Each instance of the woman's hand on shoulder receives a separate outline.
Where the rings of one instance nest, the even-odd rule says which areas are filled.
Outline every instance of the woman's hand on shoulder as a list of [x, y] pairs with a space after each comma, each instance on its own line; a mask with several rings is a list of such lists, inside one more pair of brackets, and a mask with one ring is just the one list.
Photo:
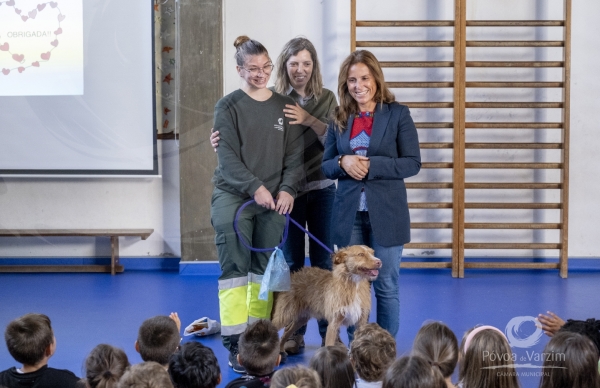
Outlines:
[[368, 157], [357, 155], [343, 155], [341, 162], [341, 166], [344, 171], [351, 177], [356, 180], [362, 180], [368, 173], [370, 165], [370, 161]]
[[298, 124], [307, 126], [311, 126], [314, 118], [296, 102], [296, 105], [286, 104], [283, 110], [285, 117], [293, 119], [295, 121], [290, 121], [290, 124]]
[[214, 131], [213, 132], [214, 128], [211, 128], [210, 142], [212, 147], [213, 147], [214, 152], [217, 152], [218, 143], [220, 139], [219, 135], [219, 131]]
[[283, 215], [291, 212], [293, 208], [294, 199], [292, 195], [284, 191], [280, 191], [277, 195], [276, 206], [275, 210], [280, 214]]
[[261, 185], [254, 194], [254, 199], [257, 204], [268, 209], [275, 210], [275, 203], [271, 194], [264, 185]]

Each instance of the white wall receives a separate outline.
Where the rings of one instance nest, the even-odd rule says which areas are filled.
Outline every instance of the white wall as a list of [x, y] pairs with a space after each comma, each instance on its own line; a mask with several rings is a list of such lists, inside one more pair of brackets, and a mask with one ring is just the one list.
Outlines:
[[[180, 256], [178, 150], [175, 141], [158, 141], [159, 165], [162, 177], [156, 178], [0, 178], [0, 228], [7, 229], [34, 228], [41, 229], [50, 228], [67, 229], [72, 228], [97, 229], [122, 228], [154, 228], [154, 233], [146, 240], [130, 237], [120, 239], [120, 253], [122, 257], [165, 256]], [[28, 238], [0, 238], [0, 257], [81, 257], [110, 256], [110, 242], [108, 238], [55, 238]]]
[[[59, 228], [150, 227], [156, 230], [147, 242], [131, 238], [122, 239], [122, 256], [141, 256], [180, 255], [179, 229], [178, 152], [175, 141], [161, 141], [160, 164], [163, 178], [125, 179], [18, 179], [0, 178], [0, 228]], [[569, 257], [599, 257], [600, 245], [596, 225], [600, 212], [595, 195], [600, 191], [600, 165], [593, 156], [600, 145], [600, 132], [596, 129], [600, 119], [600, 80], [594, 67], [600, 59], [600, 47], [597, 43], [600, 29], [597, 19], [600, 14], [600, 3], [596, 0], [573, 0], [571, 108], [570, 232]], [[283, 44], [292, 37], [304, 35], [315, 44], [321, 58], [325, 87], [336, 91], [338, 66], [349, 52], [349, 0], [305, 0], [297, 2], [274, 0], [224, 0], [225, 94], [239, 88], [239, 79], [235, 70], [233, 42], [238, 35], [245, 34], [264, 43], [275, 61]], [[77, 256], [108, 256], [109, 246], [105, 239], [0, 239], [0, 257]], [[360, 19], [452, 19], [451, 2], [444, 0], [428, 0], [421, 2], [389, 0], [358, 0], [358, 14]], [[477, 19], [530, 18], [549, 19], [562, 17], [559, 0], [469, 0], [468, 19]], [[552, 192], [535, 193], [530, 191], [506, 192], [489, 190], [470, 193], [467, 199], [473, 201], [557, 201], [557, 194]], [[555, 222], [553, 215], [546, 217], [532, 211], [504, 212], [492, 219], [485, 213], [468, 213], [467, 220], [525, 222]], [[445, 79], [449, 75], [444, 69], [424, 71], [412, 70], [404, 73], [385, 70], [387, 79], [394, 77], [404, 81]], [[413, 90], [395, 90], [399, 101], [451, 99], [449, 90], [435, 89], [424, 94]], [[510, 49], [500, 54], [510, 60], [552, 60], [556, 52], [547, 55], [540, 51]], [[514, 121], [540, 119], [539, 113], [504, 110], [472, 113], [483, 119], [492, 114]], [[507, 243], [533, 238], [540, 242], [555, 241], [556, 231], [544, 232], [518, 232], [505, 235]], [[538, 152], [521, 153], [503, 150], [491, 155], [498, 160], [527, 161], [548, 161]], [[449, 201], [450, 190], [429, 191], [410, 190], [411, 199], [417, 201]], [[450, 29], [442, 28], [437, 31], [409, 30], [406, 39], [451, 39]], [[555, 135], [549, 131], [540, 133], [514, 132], [514, 141], [553, 141]], [[412, 211], [413, 221], [447, 221], [451, 216], [450, 210], [433, 213]], [[449, 234], [445, 231], [413, 231], [414, 240], [449, 241]], [[520, 91], [515, 100], [558, 100], [554, 92]], [[523, 38], [560, 39], [560, 31], [555, 28], [547, 33], [537, 29], [521, 30]], [[447, 120], [446, 114], [412, 109], [415, 121]], [[444, 50], [431, 51], [424, 54], [409, 49], [400, 53], [406, 58], [423, 55], [423, 59], [452, 57]], [[424, 179], [450, 180], [447, 171], [423, 170], [413, 181]], [[556, 255], [552, 252], [513, 251], [501, 252], [483, 251], [482, 255]], [[427, 150], [422, 153], [427, 161], [450, 160], [451, 155], [445, 151], [432, 152]], [[498, 176], [506, 181], [532, 178], [527, 171], [511, 171], [509, 175]], [[434, 134], [420, 131], [421, 140], [444, 141], [451, 132]], [[505, 133], [472, 133], [479, 141], [494, 141]], [[413, 250], [408, 254], [446, 256], [450, 253], [441, 249], [431, 252]], [[533, 177], [540, 181], [557, 179], [552, 172], [537, 172]], [[492, 171], [482, 171], [469, 178], [484, 181]], [[497, 231], [484, 231], [467, 237], [474, 241]], [[472, 39], [486, 39], [486, 31], [478, 30]], [[473, 100], [487, 97], [476, 91], [466, 97]], [[550, 71], [534, 73], [539, 78], [554, 76]], [[375, 34], [383, 39], [390, 32], [383, 29]], [[516, 75], [528, 77], [533, 74], [527, 69]], [[475, 159], [484, 155], [468, 152], [467, 157]], [[551, 122], [553, 113], [540, 117]], [[377, 53], [390, 58], [396, 53]], [[480, 252], [467, 252], [474, 256]], [[486, 52], [476, 53], [485, 57]]]
[[[597, 92], [600, 82], [592, 67], [600, 57], [600, 47], [593, 41], [599, 29], [596, 19], [600, 14], [600, 3], [594, 0], [573, 1], [572, 30], [571, 137], [570, 234], [569, 255], [576, 257], [597, 257], [600, 246], [593, 223], [600, 212], [592, 197], [600, 186], [592, 177], [599, 175], [600, 167], [590, 158], [591, 148], [600, 144], [600, 133], [592, 131], [596, 127], [600, 99]], [[315, 44], [320, 57], [326, 88], [336, 91], [338, 67], [349, 52], [349, 0], [307, 0], [299, 2], [226, 0], [224, 4], [225, 92], [229, 93], [239, 87], [239, 77], [235, 70], [233, 42], [237, 36], [245, 34], [265, 45], [274, 61], [285, 41], [303, 34]], [[358, 0], [357, 15], [360, 20], [429, 19], [453, 20], [453, 1], [431, 0], [417, 2], [405, 0]], [[483, 20], [498, 19], [563, 19], [562, 0], [468, 0], [467, 18]], [[453, 40], [453, 29], [449, 27], [435, 28], [402, 28], [359, 29], [358, 40]], [[468, 190], [467, 202], [559, 202], [558, 190]], [[469, 60], [562, 60], [562, 49], [507, 48], [503, 49], [469, 48]], [[467, 150], [467, 161], [560, 162], [560, 151], [499, 150]], [[558, 222], [559, 211], [514, 210], [499, 212], [469, 210], [466, 214], [466, 222]], [[489, 89], [468, 90], [467, 101], [560, 101], [562, 95], [556, 90], [507, 89], [491, 93]], [[561, 121], [558, 110], [541, 111], [522, 109], [472, 110], [467, 112], [467, 120], [494, 121]], [[465, 235], [468, 242], [488, 241], [515, 242], [558, 242], [558, 231], [518, 231], [468, 230]], [[500, 36], [491, 37], [489, 28], [469, 28], [468, 40], [514, 39], [562, 40], [562, 28], [499, 28]], [[507, 182], [558, 181], [560, 175], [555, 171], [502, 170], [472, 170], [467, 173], [468, 181], [503, 181]], [[468, 69], [468, 77], [500, 82], [512, 78], [534, 81], [554, 80], [560, 77], [560, 69], [495, 71], [488, 69]], [[371, 50], [382, 60], [453, 60], [452, 47], [427, 49], [413, 48]], [[387, 81], [452, 81], [452, 68], [436, 69], [384, 69]], [[394, 89], [398, 101], [452, 101], [452, 89]], [[511, 130], [510, 142], [560, 142], [558, 130]], [[452, 201], [451, 190], [408, 190], [411, 201]], [[411, 109], [414, 121], [452, 121], [452, 110]], [[412, 210], [412, 221], [451, 221], [452, 212], [448, 210]], [[468, 130], [467, 142], [484, 142], [505, 141], [506, 131]], [[451, 230], [413, 230], [413, 241], [451, 241]], [[467, 251], [468, 255], [556, 256], [556, 251], [515, 250], [497, 252], [489, 251]], [[451, 181], [451, 170], [424, 170], [409, 181]], [[452, 141], [452, 130], [419, 130], [420, 141]], [[424, 161], [452, 161], [452, 150], [422, 150]], [[407, 250], [406, 254], [448, 256], [449, 250]], [[401, 30], [402, 37], [393, 36]]]

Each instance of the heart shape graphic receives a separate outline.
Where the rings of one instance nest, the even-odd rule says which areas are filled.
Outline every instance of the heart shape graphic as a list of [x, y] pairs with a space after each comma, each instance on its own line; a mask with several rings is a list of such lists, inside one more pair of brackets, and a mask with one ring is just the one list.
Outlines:
[[[27, 22], [30, 19], [35, 19], [41, 11], [45, 9], [47, 4], [49, 4], [51, 8], [58, 8], [58, 2], [54, 1], [46, 2], [38, 4], [32, 9], [28, 10], [23, 10], [16, 7], [17, 0], [8, 0], [4, 2], [0, 1], [0, 5], [6, 4], [8, 7], [12, 7], [15, 12], [23, 22]], [[10, 42], [3, 42], [0, 46], [0, 52], [7, 52], [15, 62], [22, 64], [26, 61], [26, 56], [35, 56], [35, 53], [29, 53], [21, 51], [21, 53], [10, 52]], [[15, 70], [22, 74], [28, 67], [40, 67], [40, 61], [33, 61], [29, 66], [25, 65], [14, 67], [2, 68], [2, 74], [8, 75], [14, 70]], [[48, 51], [40, 53], [41, 60], [46, 61], [50, 60], [52, 51], [57, 47], [59, 43], [58, 39], [54, 39], [53, 41], [49, 42], [51, 47]], [[58, 26], [53, 35], [59, 35], [63, 33], [63, 29], [60, 27], [60, 23], [67, 17], [61, 13], [60, 8], [55, 11], [57, 14]], [[48, 30], [43, 36], [48, 36], [49, 32]], [[46, 29], [51, 31], [51, 27]], [[37, 35], [38, 39], [41, 35]]]

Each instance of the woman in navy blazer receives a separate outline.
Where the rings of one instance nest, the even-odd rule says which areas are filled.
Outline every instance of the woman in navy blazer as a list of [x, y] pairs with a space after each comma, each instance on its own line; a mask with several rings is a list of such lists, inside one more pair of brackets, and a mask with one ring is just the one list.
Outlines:
[[410, 241], [410, 222], [404, 178], [416, 175], [421, 167], [420, 151], [417, 132], [407, 107], [396, 102], [393, 93], [386, 87], [382, 69], [373, 54], [365, 50], [359, 50], [351, 54], [341, 65], [338, 81], [338, 95], [341, 103], [328, 127], [322, 169], [327, 178], [339, 180], [332, 215], [332, 240], [339, 247], [360, 244], [368, 245], [375, 250], [375, 256], [383, 261], [377, 280], [373, 282], [377, 303], [377, 323], [395, 336], [398, 330], [399, 314], [398, 276], [403, 245]]

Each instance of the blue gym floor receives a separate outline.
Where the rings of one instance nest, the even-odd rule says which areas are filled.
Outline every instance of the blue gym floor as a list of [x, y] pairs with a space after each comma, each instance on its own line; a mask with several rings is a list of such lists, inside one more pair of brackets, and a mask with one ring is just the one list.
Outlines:
[[[182, 329], [195, 319], [205, 316], [218, 320], [217, 276], [182, 276], [175, 272], [147, 271], [127, 271], [116, 276], [105, 274], [0, 274], [0, 325], [2, 332], [10, 320], [29, 312], [45, 313], [51, 318], [57, 341], [57, 352], [50, 362], [51, 367], [69, 369], [80, 376], [84, 358], [96, 344], [106, 343], [121, 347], [128, 355], [131, 363], [142, 362], [134, 347], [138, 327], [145, 318], [177, 311], [182, 321]], [[571, 270], [568, 279], [561, 279], [555, 270], [467, 270], [464, 279], [453, 279], [448, 270], [425, 270], [403, 269], [400, 276], [400, 294], [401, 306], [400, 331], [397, 337], [398, 355], [408, 353], [414, 337], [422, 323], [427, 320], [440, 320], [449, 325], [460, 339], [467, 329], [477, 324], [491, 324], [503, 330], [512, 318], [520, 316], [535, 316], [550, 309], [563, 318], [583, 319], [600, 316], [600, 272]], [[219, 335], [201, 338], [185, 337], [183, 341], [200, 341], [214, 350], [220, 362], [224, 384], [238, 376], [227, 366], [227, 353], [221, 344]], [[307, 362], [321, 343], [314, 320], [309, 323], [305, 353], [288, 358], [288, 365]], [[15, 365], [2, 339], [0, 343], [0, 370]], [[541, 352], [549, 339], [544, 335], [540, 342], [530, 349], [512, 349], [520, 357], [526, 357], [526, 352]], [[539, 378], [520, 376], [523, 388], [537, 387]], [[520, 329], [525, 335], [535, 329], [532, 323]]]

